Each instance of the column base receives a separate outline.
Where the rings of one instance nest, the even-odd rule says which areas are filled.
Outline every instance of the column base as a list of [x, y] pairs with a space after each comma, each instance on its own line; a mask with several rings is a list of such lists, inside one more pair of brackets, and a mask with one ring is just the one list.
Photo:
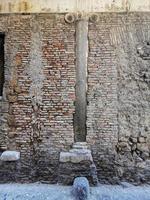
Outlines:
[[59, 168], [59, 172], [58, 183], [66, 185], [70, 185], [73, 184], [73, 180], [77, 177], [86, 177], [89, 181], [91, 185], [97, 185], [98, 183], [97, 172], [96, 167], [93, 161], [93, 156], [92, 158], [91, 150], [88, 149], [86, 142], [76, 142], [75, 144], [74, 142], [72, 149], [68, 152], [62, 152], [60, 153]]

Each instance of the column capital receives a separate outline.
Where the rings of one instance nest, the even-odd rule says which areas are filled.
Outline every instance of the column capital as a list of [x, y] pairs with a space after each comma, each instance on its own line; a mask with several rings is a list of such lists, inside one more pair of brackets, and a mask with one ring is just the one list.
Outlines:
[[65, 16], [65, 20], [66, 22], [71, 24], [72, 23], [76, 22], [77, 21], [88, 21], [86, 22], [90, 21], [94, 23], [95, 23], [99, 21], [99, 15], [95, 13], [88, 13], [82, 12], [78, 12], [76, 13], [67, 13]]

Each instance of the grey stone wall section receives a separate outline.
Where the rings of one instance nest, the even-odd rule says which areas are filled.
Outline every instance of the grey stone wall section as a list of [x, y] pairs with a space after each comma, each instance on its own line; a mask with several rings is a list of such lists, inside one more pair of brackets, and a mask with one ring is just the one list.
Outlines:
[[[150, 13], [135, 13], [125, 14], [123, 15], [114, 13], [112, 14], [100, 14], [99, 17], [100, 21], [98, 23], [89, 25], [89, 39], [90, 49], [88, 63], [89, 68], [88, 85], [88, 118], [87, 122], [88, 132], [88, 141], [92, 148], [94, 160], [98, 169], [99, 180], [102, 182], [107, 182], [117, 183], [121, 180], [126, 180], [131, 182], [142, 183], [150, 181], [149, 162], [150, 158], [149, 137], [149, 122], [150, 116], [149, 112], [150, 108], [149, 99], [149, 94], [150, 90], [149, 85], [149, 44], [150, 34], [149, 30], [150, 24]], [[139, 53], [139, 48], [142, 50]]]
[[88, 47], [88, 21], [85, 19], [78, 21], [76, 25], [76, 92], [75, 111], [74, 121], [75, 141], [78, 142], [82, 142], [86, 141], [86, 127], [87, 99], [86, 97], [87, 93], [87, 67]]
[[[128, 180], [132, 180], [132, 179], [138, 183], [143, 182], [150, 182], [150, 176], [149, 164], [150, 156], [150, 98], [150, 48], [149, 44], [150, 40], [150, 16], [149, 14], [141, 16], [141, 15], [135, 17], [135, 16], [131, 14], [128, 20], [125, 24], [120, 24], [116, 27], [112, 27], [111, 35], [113, 44], [116, 48], [117, 59], [118, 83], [118, 117], [119, 135], [117, 147], [117, 155], [118, 173], [120, 177]], [[136, 171], [136, 173], [132, 172]]]

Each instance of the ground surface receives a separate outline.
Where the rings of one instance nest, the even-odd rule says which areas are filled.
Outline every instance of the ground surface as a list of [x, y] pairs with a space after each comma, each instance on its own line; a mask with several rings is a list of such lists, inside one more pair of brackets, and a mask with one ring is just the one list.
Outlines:
[[[0, 200], [72, 200], [74, 199], [71, 194], [71, 187], [65, 187], [54, 185], [34, 184], [1, 184], [0, 187]], [[125, 185], [125, 187], [119, 186], [111, 186], [101, 185], [103, 186], [92, 188], [91, 189], [91, 195], [89, 199], [90, 200], [150, 200], [150, 186], [147, 186], [137, 187]]]

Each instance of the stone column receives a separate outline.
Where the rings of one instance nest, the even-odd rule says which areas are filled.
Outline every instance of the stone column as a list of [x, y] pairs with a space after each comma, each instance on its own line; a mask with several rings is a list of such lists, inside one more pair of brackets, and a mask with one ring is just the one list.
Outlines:
[[76, 28], [76, 98], [75, 107], [74, 126], [75, 138], [75, 142], [82, 142], [86, 141], [86, 116], [87, 100], [86, 96], [87, 90], [87, 68], [88, 48], [88, 22], [86, 19], [82, 19], [79, 21], [77, 21]]

